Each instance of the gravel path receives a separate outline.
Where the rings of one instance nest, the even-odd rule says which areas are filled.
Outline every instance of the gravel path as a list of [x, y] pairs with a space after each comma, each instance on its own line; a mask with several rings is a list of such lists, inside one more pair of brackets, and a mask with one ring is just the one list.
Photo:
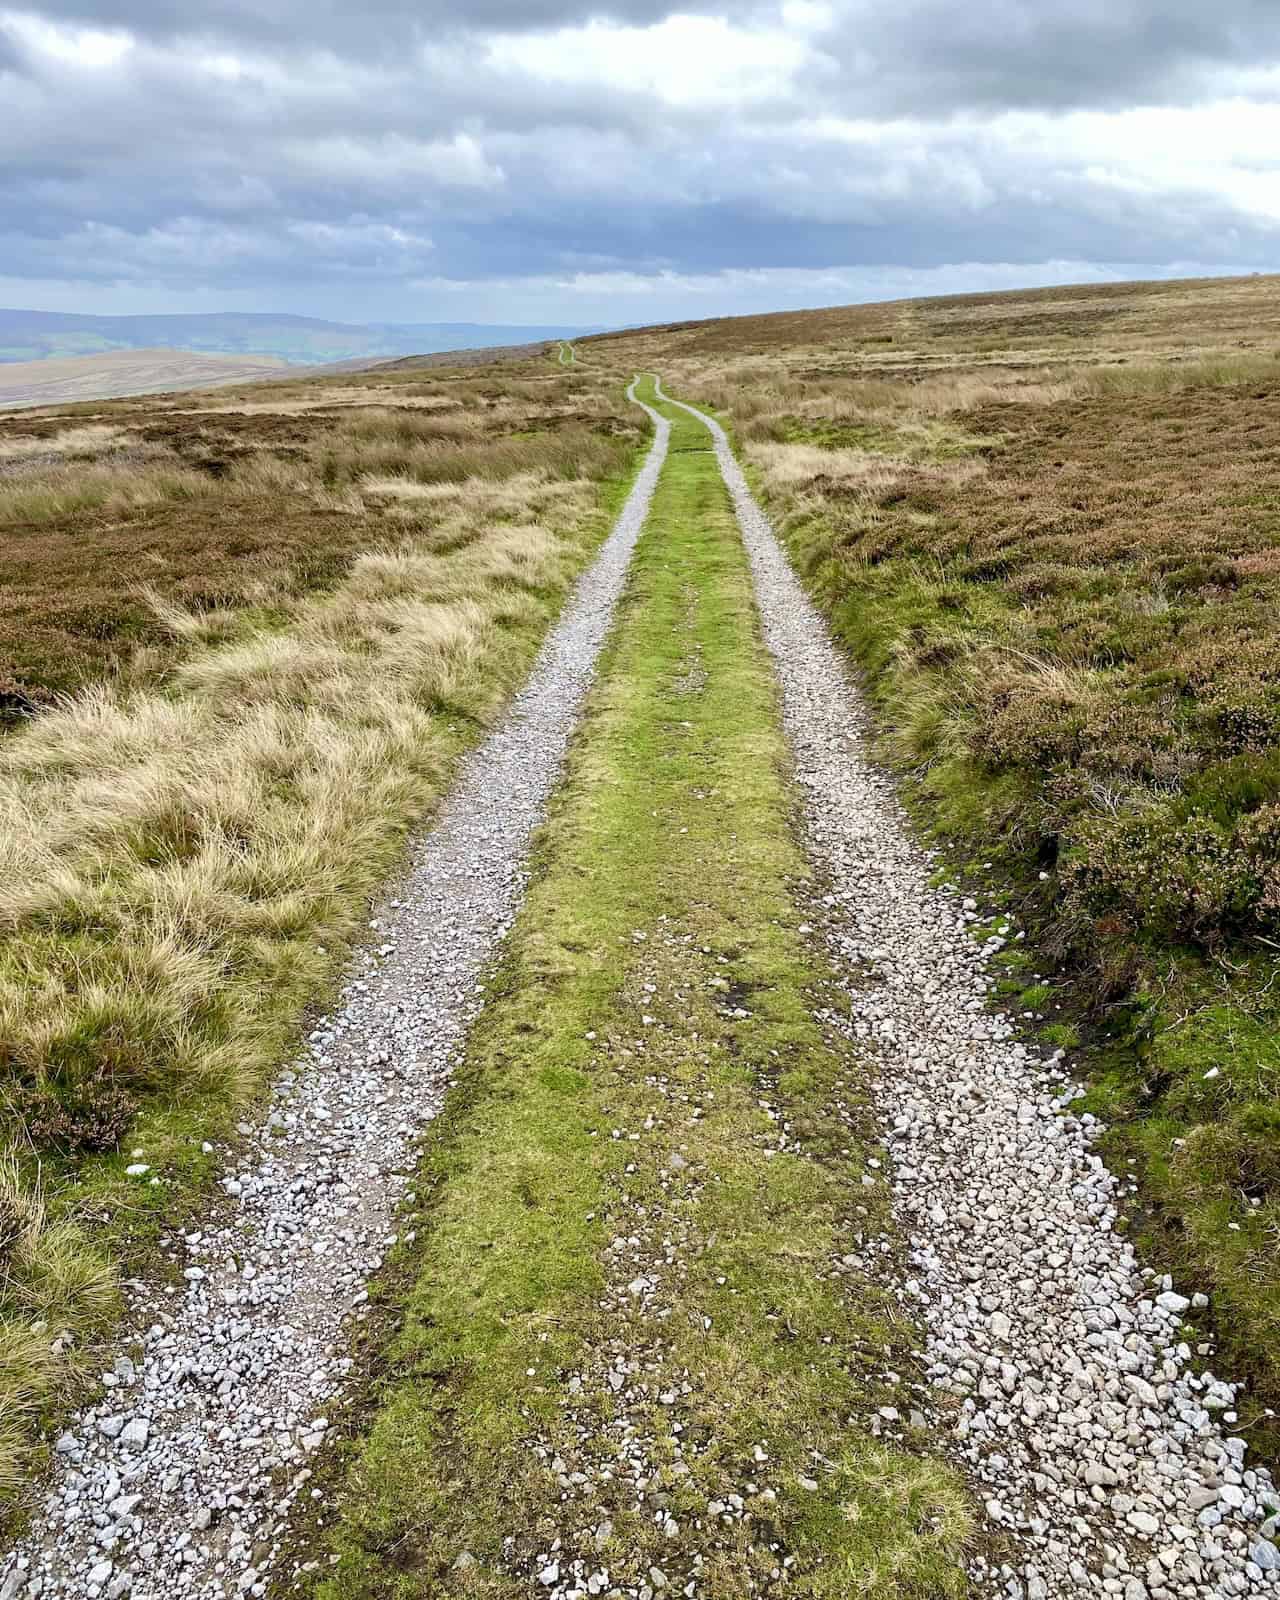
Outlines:
[[262, 1594], [289, 1506], [308, 1489], [307, 1457], [324, 1441], [327, 1410], [341, 1394], [347, 1369], [344, 1326], [365, 1302], [364, 1284], [395, 1237], [387, 1232], [413, 1165], [415, 1133], [438, 1109], [461, 1041], [481, 1004], [480, 980], [523, 896], [527, 849], [555, 783], [665, 457], [670, 425], [646, 406], [656, 431], [649, 455], [607, 542], [577, 588], [499, 729], [469, 758], [435, 826], [422, 837], [403, 883], [370, 924], [374, 936], [334, 1012], [312, 1032], [304, 1059], [282, 1074], [264, 1119], [251, 1128], [223, 1184], [228, 1200], [208, 1229], [185, 1236], [185, 1291], [134, 1285], [130, 1319], [136, 1342], [104, 1377], [105, 1393], [58, 1441], [48, 1500], [29, 1537], [0, 1567], [0, 1600], [29, 1596], [148, 1600]]
[[718, 425], [705, 416], [750, 556], [766, 641], [776, 663], [812, 858], [831, 886], [828, 940], [850, 987], [850, 1026], [878, 1063], [877, 1099], [893, 1156], [896, 1211], [911, 1250], [903, 1292], [926, 1331], [932, 1419], [945, 1450], [963, 1466], [985, 1510], [992, 1560], [974, 1557], [972, 1576], [977, 1593], [1043, 1600], [1098, 1594], [1137, 1600], [1280, 1594], [1276, 1491], [1265, 1471], [1248, 1467], [1228, 1383], [1192, 1370], [1194, 1333], [1179, 1327], [1190, 1301], [1140, 1267], [1129, 1244], [1114, 1232], [1119, 1187], [1092, 1149], [1094, 1119], [1070, 1113], [1071, 1093], [1054, 1098], [1065, 1069], [1017, 1042], [1012, 1020], [989, 1010], [987, 957], [1003, 940], [980, 947], [967, 930], [978, 915], [975, 903], [929, 886], [931, 860], [910, 840], [890, 782], [866, 759], [866, 714], [833, 643], [793, 574]]

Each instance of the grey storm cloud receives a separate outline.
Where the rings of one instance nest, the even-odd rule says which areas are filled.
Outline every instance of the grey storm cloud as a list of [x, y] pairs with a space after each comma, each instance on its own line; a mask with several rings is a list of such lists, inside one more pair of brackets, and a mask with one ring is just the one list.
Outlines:
[[852, 73], [865, 72], [878, 105], [899, 110], [1103, 106], [1184, 100], [1202, 93], [1214, 73], [1280, 56], [1280, 8], [1271, 0], [1055, 0], [990, 0], [977, 4], [953, 4], [943, 0], [905, 0], [897, 6], [859, 5], [840, 32], [842, 58]]
[[0, 280], [4, 298], [36, 304], [58, 284], [118, 297], [236, 294], [274, 308], [425, 318], [483, 304], [500, 321], [504, 299], [568, 317], [578, 302], [610, 321], [684, 312], [684, 301], [653, 305], [638, 274], [677, 298], [742, 287], [838, 299], [828, 268], [935, 270], [956, 263], [1217, 261], [1239, 267], [1271, 265], [1280, 228], [1280, 8], [1257, 0], [1183, 0], [920, 0], [768, 0], [728, 8], [722, 0], [546, 0], [344, 6], [307, 0], [174, 6], [135, 0], [59, 0], [7, 9], [0, 0]]
[[[1280, 56], [1280, 8], [1271, 0], [974, 0], [966, 5], [949, 0], [852, 0], [834, 7], [827, 45], [841, 65], [841, 88], [902, 111], [936, 111], [939, 107], [1074, 106], [1182, 98], [1197, 93], [1206, 72]], [[722, 0], [466, 0], [429, 0], [407, 5], [397, 0], [369, 0], [357, 8], [338, 0], [276, 0], [268, 5], [220, 0], [179, 7], [162, 0], [52, 0], [38, 9], [43, 16], [103, 28], [123, 28], [153, 40], [199, 38], [301, 51], [333, 49], [363, 61], [384, 59], [412, 42], [544, 30], [595, 21], [647, 25], [677, 14], [727, 14], [742, 22], [774, 10], [764, 0], [727, 7]]]
[[[59, 0], [40, 8], [45, 15], [99, 27], [125, 28], [145, 37], [162, 40], [189, 37], [283, 44], [293, 47], [354, 49], [363, 57], [382, 58], [409, 42], [494, 31], [519, 32], [561, 27], [595, 19], [644, 24], [663, 19], [675, 9], [668, 0], [611, 0], [607, 3], [584, 3], [580, 0], [535, 0], [512, 4], [509, 0], [475, 0], [462, 4], [428, 0], [407, 6], [399, 0], [369, 0], [357, 7], [338, 0], [289, 0], [268, 4], [228, 3], [222, 0], [191, 6], [175, 6], [162, 0]], [[678, 9], [692, 11], [707, 9], [694, 0]]]

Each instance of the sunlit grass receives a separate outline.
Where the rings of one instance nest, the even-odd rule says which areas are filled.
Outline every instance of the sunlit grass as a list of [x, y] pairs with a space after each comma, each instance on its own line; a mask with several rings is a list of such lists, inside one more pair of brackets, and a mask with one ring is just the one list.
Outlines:
[[[83, 1378], [90, 1339], [111, 1317], [117, 1261], [137, 1262], [160, 1218], [181, 1215], [209, 1174], [204, 1140], [226, 1131], [295, 1042], [306, 1008], [331, 984], [372, 896], [399, 862], [408, 829], [431, 810], [463, 752], [495, 719], [604, 529], [629, 468], [637, 429], [532, 433], [513, 455], [500, 425], [469, 422], [464, 456], [400, 518], [356, 482], [324, 480], [333, 421], [305, 418], [305, 445], [276, 446], [255, 415], [241, 453], [164, 412], [156, 427], [176, 430], [163, 459], [111, 460], [117, 435], [109, 429], [80, 440], [99, 457], [0, 481], [0, 526], [41, 517], [53, 542], [25, 547], [31, 572], [73, 540], [88, 559], [118, 521], [169, 562], [91, 573], [104, 604], [126, 598], [138, 640], [126, 674], [107, 675], [23, 718], [0, 743], [0, 1061], [7, 1139], [18, 1154], [0, 1173], [0, 1249], [7, 1206], [17, 1219], [0, 1289], [0, 1489], [17, 1482], [32, 1445], [32, 1424]], [[237, 560], [233, 546], [279, 549], [289, 529], [336, 529], [342, 560], [310, 569]], [[405, 482], [419, 435], [379, 416], [354, 432], [389, 443], [392, 479]], [[213, 604], [183, 595], [205, 548], [235, 573]], [[11, 596], [8, 626], [31, 629], [40, 612], [30, 590]], [[60, 657], [31, 655], [24, 686], [41, 693]], [[177, 539], [192, 502], [208, 520], [194, 550]], [[488, 414], [488, 382], [468, 380], [475, 415]], [[66, 654], [88, 644], [68, 625], [58, 644]], [[145, 1177], [127, 1175], [131, 1149], [145, 1149]]]

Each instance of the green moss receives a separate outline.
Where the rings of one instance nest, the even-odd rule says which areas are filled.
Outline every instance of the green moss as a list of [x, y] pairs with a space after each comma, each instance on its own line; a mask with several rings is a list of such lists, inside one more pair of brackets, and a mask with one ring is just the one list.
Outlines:
[[1039, 1036], [1043, 1043], [1050, 1048], [1069, 1051], [1079, 1048], [1082, 1039], [1078, 1029], [1069, 1023], [1050, 1023], [1040, 1029]]

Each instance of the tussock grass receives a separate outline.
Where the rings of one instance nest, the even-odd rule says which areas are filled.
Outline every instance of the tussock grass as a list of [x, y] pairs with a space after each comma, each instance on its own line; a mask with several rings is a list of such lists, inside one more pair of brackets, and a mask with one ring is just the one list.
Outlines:
[[0, 1156], [0, 1396], [0, 1495], [12, 1495], [21, 1486], [23, 1465], [32, 1426], [38, 1421], [43, 1403], [72, 1370], [84, 1376], [81, 1344], [116, 1308], [117, 1294], [114, 1276], [103, 1256], [89, 1248], [73, 1225], [48, 1221], [38, 1168], [33, 1178], [26, 1163], [12, 1150]]
[[882, 442], [917, 460], [990, 443], [984, 436], [966, 436], [944, 425], [951, 418], [992, 404], [1045, 405], [1085, 391], [1096, 375], [1056, 373], [1048, 369], [942, 373], [911, 381], [865, 376], [831, 377], [822, 382], [787, 381], [775, 372], [753, 368], [731, 378], [710, 378], [697, 384], [703, 403], [732, 417], [738, 437], [743, 441], [784, 440], [811, 425], [819, 425], [819, 433], [838, 440], [842, 431], [860, 430], [872, 441], [879, 429]]
[[307, 496], [315, 491], [317, 484], [309, 463], [301, 460], [283, 457], [268, 451], [256, 451], [234, 462], [231, 472], [232, 480], [236, 488], [254, 496]]
[[811, 484], [818, 480], [833, 489], [861, 491], [872, 498], [900, 476], [902, 464], [859, 449], [825, 449], [818, 445], [798, 443], [761, 443], [751, 447], [750, 460], [761, 468], [768, 481], [780, 487]]
[[197, 499], [213, 493], [214, 485], [208, 477], [184, 467], [178, 459], [156, 454], [144, 465], [133, 463], [117, 465], [105, 460], [87, 466], [66, 464], [21, 477], [0, 478], [0, 525], [49, 524], [86, 512], [95, 512], [110, 518], [173, 501]]
[[[759, 443], [747, 447], [748, 461], [759, 467], [765, 480], [779, 489], [820, 487], [827, 494], [856, 498], [874, 507], [903, 479], [904, 469], [910, 465], [910, 456], [896, 457], [865, 449], [830, 447], [801, 443]], [[983, 475], [983, 465], [974, 459], [924, 463], [918, 470], [921, 477], [944, 483], [959, 483]], [[909, 439], [903, 441], [907, 450], [912, 447]]]
[[484, 436], [495, 424], [502, 425], [517, 421], [524, 413], [511, 407], [500, 406], [477, 410], [465, 410], [460, 408], [419, 410], [408, 409], [368, 408], [350, 413], [341, 423], [341, 432], [346, 437], [359, 443], [392, 444], [404, 449], [424, 442], [455, 441], [473, 441]]
[[[64, 694], [101, 680], [142, 687], [156, 683], [194, 644], [234, 638], [240, 623], [287, 620], [296, 600], [334, 587], [359, 553], [408, 534], [424, 537], [442, 520], [428, 503], [435, 488], [483, 493], [495, 515], [522, 520], [520, 510], [492, 500], [489, 486], [507, 479], [517, 497], [536, 482], [597, 482], [622, 470], [637, 436], [635, 422], [600, 375], [553, 387], [519, 380], [519, 369], [478, 367], [428, 380], [407, 371], [361, 385], [325, 380], [221, 392], [204, 403], [158, 399], [116, 401], [101, 408], [102, 420], [75, 421], [63, 414], [0, 420], [0, 535], [6, 539], [6, 584], [0, 598], [0, 729], [20, 724]], [[168, 607], [192, 614], [184, 625]]]
[[120, 449], [133, 442], [131, 436], [123, 429], [107, 424], [85, 424], [45, 436], [8, 435], [0, 438], [0, 468], [46, 457], [57, 457], [71, 459], [96, 457]]
[[274, 382], [270, 387], [244, 391], [244, 396], [227, 403], [225, 389], [213, 393], [203, 404], [195, 394], [187, 398], [188, 402], [178, 409], [198, 415], [277, 416], [305, 416], [313, 412], [366, 406], [384, 408], [391, 402], [398, 408], [424, 409], [449, 409], [465, 405], [467, 396], [425, 388], [420, 391], [405, 384], [384, 383], [361, 385], [316, 381], [296, 389]]
[[325, 455], [322, 468], [325, 483], [344, 483], [370, 477], [385, 479], [390, 473], [424, 485], [464, 482], [473, 478], [510, 477], [541, 470], [568, 480], [605, 475], [616, 468], [626, 447], [593, 429], [585, 426], [558, 428], [553, 434], [502, 436], [492, 439], [465, 429], [445, 434], [424, 433], [407, 439], [400, 428], [357, 434], [331, 447]]
[[453, 497], [460, 491], [456, 483], [424, 483], [402, 473], [390, 475], [369, 474], [358, 481], [358, 490], [365, 498], [389, 500], [395, 502], [411, 502], [420, 507], [436, 505]]
[[1080, 373], [1071, 383], [1071, 392], [1077, 395], [1120, 396], [1170, 395], [1190, 390], [1276, 381], [1280, 376], [1280, 353], [1248, 354], [1226, 352], [1177, 361], [1105, 367]]

